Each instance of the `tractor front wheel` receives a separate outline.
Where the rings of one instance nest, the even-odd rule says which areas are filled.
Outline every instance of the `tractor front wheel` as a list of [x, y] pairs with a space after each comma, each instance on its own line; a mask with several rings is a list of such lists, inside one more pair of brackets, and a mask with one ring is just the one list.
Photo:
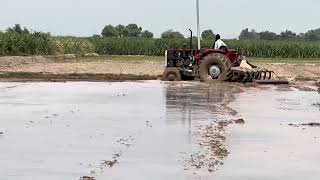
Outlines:
[[231, 67], [231, 63], [230, 61], [225, 55], [217, 53], [213, 53], [208, 55], [202, 59], [200, 65], [199, 69], [199, 73], [201, 81], [224, 81], [228, 80], [229, 77], [228, 76], [230, 72]]
[[181, 81], [181, 75], [178, 69], [174, 67], [167, 67], [164, 72], [162, 76], [162, 80], [167, 81]]

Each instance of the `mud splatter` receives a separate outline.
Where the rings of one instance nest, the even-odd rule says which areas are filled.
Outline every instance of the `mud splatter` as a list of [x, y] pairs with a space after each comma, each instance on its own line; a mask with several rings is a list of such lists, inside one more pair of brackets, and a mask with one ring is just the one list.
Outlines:
[[[91, 174], [96, 174], [96, 172], [100, 172], [102, 175], [106, 168], [112, 168], [121, 161], [119, 160], [123, 154], [122, 152], [126, 149], [130, 147], [135, 139], [131, 136], [128, 137], [119, 139], [115, 142], [125, 147], [120, 148], [120, 150], [116, 151], [117, 152], [113, 154], [111, 160], [102, 160], [102, 161], [98, 167], [97, 166], [95, 170], [91, 170]], [[82, 176], [87, 178], [89, 179], [83, 179], [80, 178], [80, 180], [95, 180], [95, 178], [90, 176]], [[88, 178], [93, 178], [94, 179], [90, 179]]]
[[313, 103], [312, 106], [319, 108], [320, 111], [320, 103]]
[[320, 123], [316, 123], [312, 122], [313, 123], [300, 124], [302, 126], [317, 127], [320, 127]]
[[153, 127], [150, 121], [146, 121], [145, 124], [146, 126], [152, 128]]
[[111, 167], [110, 168], [114, 166], [114, 165], [118, 163], [118, 160], [116, 159], [114, 159], [110, 161], [105, 161], [101, 164], [107, 167]]
[[121, 157], [121, 153], [116, 153], [115, 155], [114, 153], [112, 160], [107, 160], [103, 161], [102, 165], [101, 163], [102, 166], [111, 168], [119, 162], [118, 159], [119, 158]]
[[320, 127], [320, 123], [315, 122], [311, 122], [311, 123], [295, 124], [290, 123], [292, 124], [288, 124], [289, 126], [296, 127], [306, 126], [311, 127]]
[[126, 145], [125, 146], [129, 147], [134, 143], [132, 143], [134, 140], [135, 139], [131, 136], [130, 136], [126, 138], [119, 138], [121, 139], [117, 140], [117, 144], [118, 143], [122, 145]]

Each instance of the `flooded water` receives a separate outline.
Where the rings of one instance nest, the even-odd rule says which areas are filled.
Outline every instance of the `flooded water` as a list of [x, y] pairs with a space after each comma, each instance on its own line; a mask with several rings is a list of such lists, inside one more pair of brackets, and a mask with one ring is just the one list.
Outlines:
[[[265, 86], [258, 88], [247, 88], [233, 84], [207, 84], [194, 82], [182, 83], [164, 83], [157, 81], [148, 81], [144, 82], [134, 82], [100, 83], [88, 82], [56, 83], [0, 83], [0, 133], [0, 169], [0, 179], [19, 180], [31, 179], [35, 180], [78, 179], [84, 176], [106, 179], [120, 180], [143, 179], [167, 180], [186, 179], [298, 179], [304, 178], [319, 179], [320, 154], [316, 152], [320, 147], [320, 128], [299, 126], [299, 124], [320, 121], [320, 110], [315, 104], [320, 103], [320, 95], [315, 91], [302, 91], [292, 87], [279, 87]], [[215, 128], [218, 122], [241, 118], [247, 122], [242, 125], [234, 124], [221, 128]], [[218, 131], [218, 133], [208, 133], [203, 130]], [[214, 142], [208, 146], [203, 146], [207, 141]], [[209, 168], [217, 161], [215, 168]]]
[[[307, 179], [320, 179], [320, 156], [319, 152], [320, 144], [320, 127], [289, 126], [288, 124], [301, 124], [313, 122], [320, 122], [320, 109], [313, 105], [320, 102], [320, 95], [315, 91], [301, 91], [295, 88], [278, 88], [270, 86], [264, 90], [258, 89], [250, 89], [238, 96], [236, 101], [229, 105], [240, 112], [242, 116], [247, 122], [245, 126], [232, 128], [232, 132], [228, 141], [228, 145], [231, 153], [221, 170], [217, 173], [218, 177], [224, 177], [219, 179], [288, 179], [296, 180]], [[232, 170], [232, 176], [226, 175]]]

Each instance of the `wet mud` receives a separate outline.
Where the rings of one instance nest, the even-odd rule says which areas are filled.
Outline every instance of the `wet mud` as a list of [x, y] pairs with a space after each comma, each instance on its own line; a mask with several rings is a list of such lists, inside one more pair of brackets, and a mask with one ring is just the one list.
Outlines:
[[313, 87], [313, 88], [305, 86], [295, 85], [294, 87], [299, 90], [301, 91], [312, 92], [316, 92], [317, 90], [317, 89]]
[[320, 82], [316, 82], [315, 85], [317, 88], [318, 86], [318, 93], [320, 93]]
[[230, 153], [227, 148], [225, 143], [226, 139], [226, 128], [231, 124], [243, 124], [246, 122], [242, 119], [236, 119], [238, 120], [222, 121], [218, 121], [217, 123], [204, 126], [205, 127], [198, 127], [202, 138], [200, 144], [199, 142], [200, 147], [201, 147], [199, 151], [191, 155], [190, 166], [198, 169], [207, 169], [209, 173], [218, 170], [219, 166], [222, 166], [224, 160]]
[[105, 73], [101, 74], [97, 73], [84, 73], [62, 74], [45, 73], [37, 72], [0, 72], [0, 82], [43, 82], [41, 81], [50, 82], [54, 82], [77, 81], [94, 81], [92, 82], [99, 81], [121, 81], [144, 80], [153, 80], [160, 79], [160, 76], [156, 75], [149, 75], [127, 74], [111, 74]]

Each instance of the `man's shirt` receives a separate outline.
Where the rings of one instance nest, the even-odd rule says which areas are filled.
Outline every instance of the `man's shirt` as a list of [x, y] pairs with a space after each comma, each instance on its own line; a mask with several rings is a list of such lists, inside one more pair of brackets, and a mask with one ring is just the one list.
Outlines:
[[220, 38], [219, 41], [218, 39], [215, 43], [215, 45], [214, 49], [218, 49], [222, 46], [228, 47], [227, 46]]

